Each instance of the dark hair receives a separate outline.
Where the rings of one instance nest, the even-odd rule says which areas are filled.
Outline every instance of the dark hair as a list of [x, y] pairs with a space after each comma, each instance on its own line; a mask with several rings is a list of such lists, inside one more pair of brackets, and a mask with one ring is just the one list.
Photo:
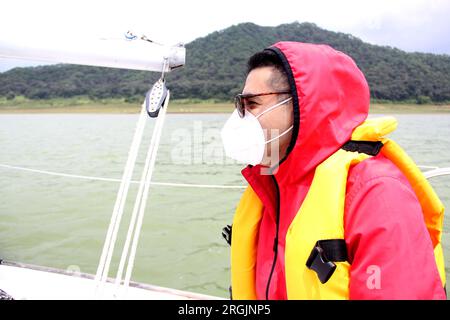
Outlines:
[[288, 78], [282, 62], [278, 55], [274, 52], [270, 50], [263, 50], [252, 55], [249, 59], [247, 63], [247, 75], [253, 70], [262, 67], [271, 67], [275, 69], [271, 76], [269, 85], [275, 90], [289, 90]]

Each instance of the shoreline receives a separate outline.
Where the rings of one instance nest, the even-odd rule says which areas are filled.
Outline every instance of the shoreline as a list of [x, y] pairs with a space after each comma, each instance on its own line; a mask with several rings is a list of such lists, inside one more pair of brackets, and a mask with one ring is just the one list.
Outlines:
[[[34, 114], [41, 113], [45, 114], [54, 113], [58, 114], [65, 113], [84, 113], [91, 114], [95, 113], [102, 114], [136, 114], [140, 112], [141, 108], [140, 104], [127, 104], [90, 104], [86, 105], [42, 106], [31, 107], [15, 106], [0, 106], [0, 114]], [[450, 105], [426, 105], [404, 104], [383, 104], [375, 103], [371, 105], [369, 112], [371, 114], [439, 114], [446, 114], [450, 113]], [[230, 103], [194, 103], [180, 104], [175, 102], [169, 105], [168, 113], [173, 114], [208, 114], [212, 113], [223, 114], [230, 114], [233, 110], [233, 105]]]

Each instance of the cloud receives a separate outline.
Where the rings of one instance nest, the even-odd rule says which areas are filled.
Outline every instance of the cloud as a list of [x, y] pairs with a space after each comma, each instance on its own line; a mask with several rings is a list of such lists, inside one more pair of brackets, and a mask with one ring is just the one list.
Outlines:
[[[450, 22], [450, 1], [444, 0], [315, 0], [267, 0], [253, 1], [231, 0], [226, 1], [178, 0], [153, 1], [143, 0], [121, 0], [117, 1], [95, 0], [67, 0], [63, 1], [51, 0], [2, 0], [2, 17], [0, 21], [0, 38], [4, 35], [16, 35], [22, 37], [40, 38], [44, 41], [58, 41], [63, 38], [67, 39], [88, 37], [93, 38], [122, 37], [125, 31], [132, 30], [140, 34], [145, 34], [155, 41], [171, 44], [182, 42], [186, 43], [215, 31], [243, 22], [252, 22], [260, 25], [271, 26], [297, 21], [302, 22], [312, 22], [326, 29], [353, 34], [365, 41], [377, 44], [394, 46], [407, 51], [418, 51], [450, 54]], [[0, 59], [0, 71], [12, 63]]]
[[441, 0], [436, 0], [432, 1], [412, 1], [411, 3], [389, 9], [375, 15], [370, 19], [355, 25], [348, 31], [366, 41], [376, 44], [393, 46], [408, 51], [415, 51], [450, 54], [450, 23], [448, 18], [450, 15], [450, 2]]

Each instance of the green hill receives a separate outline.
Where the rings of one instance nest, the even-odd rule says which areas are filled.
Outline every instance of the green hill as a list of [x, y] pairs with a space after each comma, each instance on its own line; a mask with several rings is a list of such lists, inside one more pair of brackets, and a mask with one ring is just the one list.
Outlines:
[[[377, 100], [429, 102], [442, 103], [450, 101], [450, 56], [421, 53], [407, 53], [395, 48], [368, 44], [351, 35], [324, 30], [311, 23], [297, 23], [285, 24], [275, 27], [264, 27], [245, 22], [197, 39], [186, 45], [187, 53], [185, 67], [167, 75], [168, 86], [172, 89], [172, 98], [177, 99], [207, 99], [228, 100], [241, 90], [245, 74], [245, 62], [251, 54], [281, 40], [297, 41], [328, 44], [352, 57], [365, 74], [371, 88], [372, 98]], [[15, 96], [24, 96], [32, 99], [65, 98], [77, 96], [87, 96], [94, 99], [115, 98], [125, 98], [129, 101], [140, 100], [159, 74], [136, 71], [69, 65], [53, 65], [37, 67], [16, 68], [0, 74], [0, 95], [11, 100]]]

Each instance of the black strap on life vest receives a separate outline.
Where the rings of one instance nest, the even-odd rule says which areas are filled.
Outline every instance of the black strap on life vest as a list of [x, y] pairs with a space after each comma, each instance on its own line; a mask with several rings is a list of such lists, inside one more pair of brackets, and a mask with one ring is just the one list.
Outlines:
[[222, 229], [222, 235], [223, 237], [230, 246], [231, 246], [232, 227], [231, 225], [225, 225], [227, 226]]
[[318, 277], [322, 284], [326, 283], [330, 279], [334, 272], [336, 268], [335, 262], [339, 262], [348, 261], [348, 257], [346, 245], [344, 239], [329, 239], [325, 240], [321, 240], [317, 241], [306, 263], [306, 266], [317, 273]]
[[[222, 235], [226, 242], [231, 246], [232, 227], [232, 226], [233, 225], [226, 225], [222, 230]], [[232, 290], [232, 286], [229, 286], [229, 290], [230, 300], [233, 300]]]
[[373, 156], [376, 156], [380, 151], [383, 146], [383, 143], [379, 141], [357, 141], [351, 140], [347, 142], [341, 147], [341, 148], [346, 151], [354, 152], [363, 153]]

